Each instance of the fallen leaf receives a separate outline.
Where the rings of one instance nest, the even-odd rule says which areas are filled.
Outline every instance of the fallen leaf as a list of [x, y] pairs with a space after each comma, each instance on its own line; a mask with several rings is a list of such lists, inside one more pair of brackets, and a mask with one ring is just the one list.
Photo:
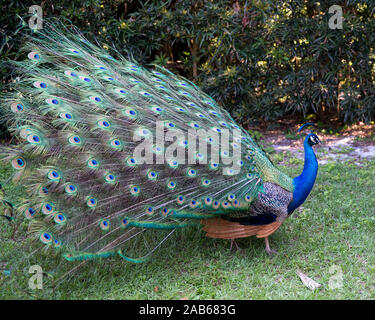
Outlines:
[[154, 292], [158, 292], [159, 290], [158, 286], [155, 286], [154, 288]]
[[312, 290], [314, 290], [320, 287], [322, 285], [318, 283], [317, 282], [310, 278], [299, 270], [296, 271], [296, 272], [305, 286]]

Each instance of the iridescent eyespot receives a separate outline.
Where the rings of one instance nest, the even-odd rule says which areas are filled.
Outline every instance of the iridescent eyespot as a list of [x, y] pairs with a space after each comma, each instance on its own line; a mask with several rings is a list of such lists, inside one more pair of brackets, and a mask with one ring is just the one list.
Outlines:
[[47, 232], [43, 232], [42, 234], [41, 232], [40, 238], [39, 238], [42, 243], [46, 244], [46, 245], [51, 243], [53, 239], [51, 234]]
[[28, 54], [28, 58], [32, 60], [38, 60], [40, 59], [40, 55], [36, 52], [33, 51]]
[[87, 77], [83, 76], [79, 76], [79, 78], [85, 82], [91, 82], [91, 79]]
[[76, 49], [67, 49], [73, 53], [77, 54], [80, 52]]
[[36, 81], [32, 84], [37, 88], [45, 89], [49, 86], [44, 82], [40, 81]]
[[191, 177], [195, 177], [197, 173], [198, 172], [194, 169], [188, 169], [187, 172], [188, 176]]
[[71, 136], [68, 139], [69, 143], [73, 145], [81, 145], [82, 142], [80, 137], [75, 135]]
[[188, 140], [186, 140], [182, 139], [179, 143], [179, 145], [186, 148], [188, 145]]
[[123, 218], [121, 221], [122, 228], [123, 227], [127, 227], [129, 223], [129, 220], [127, 218]]
[[237, 172], [236, 171], [230, 168], [224, 168], [223, 173], [225, 175], [233, 175]]
[[210, 197], [206, 197], [204, 200], [205, 204], [207, 205], [211, 205], [212, 203], [212, 198]]
[[140, 191], [140, 188], [136, 186], [131, 186], [130, 189], [131, 194], [134, 195], [138, 195]]
[[175, 124], [171, 122], [166, 122], [165, 125], [167, 128], [174, 128], [175, 126]]
[[135, 132], [135, 134], [139, 136], [140, 137], [152, 137], [152, 132], [148, 129], [143, 127], [139, 127]]
[[137, 111], [133, 109], [127, 108], [123, 110], [122, 113], [126, 116], [131, 119], [136, 119], [137, 117]]
[[113, 78], [108, 76], [104, 76], [103, 78], [108, 81], [112, 81], [115, 79]]
[[171, 190], [175, 189], [176, 185], [176, 182], [172, 181], [168, 181], [170, 182], [167, 182], [167, 187]]
[[200, 127], [199, 124], [198, 124], [194, 122], [190, 122], [189, 125], [191, 127], [195, 129], [199, 128]]
[[164, 111], [163, 110], [161, 107], [155, 106], [151, 106], [152, 111], [153, 111], [158, 114], [159, 114]]
[[73, 118], [72, 114], [68, 113], [60, 113], [60, 117], [65, 120], [69, 121], [73, 119]]
[[170, 214], [171, 210], [167, 208], [163, 208], [161, 211], [161, 215], [164, 217], [166, 217]]
[[109, 183], [114, 183], [116, 180], [116, 178], [114, 174], [110, 173], [109, 173], [105, 175], [105, 181]]
[[87, 162], [88, 167], [93, 168], [97, 168], [99, 165], [99, 161], [95, 159], [89, 159]]
[[234, 200], [233, 202], [233, 206], [237, 208], [241, 206], [241, 202], [237, 200]]
[[247, 202], [251, 202], [252, 201], [252, 197], [250, 195], [246, 195], [245, 197], [245, 201]]
[[228, 157], [229, 156], [229, 152], [224, 150], [223, 152], [222, 150], [220, 154], [222, 158]]
[[102, 98], [97, 96], [92, 96], [91, 95], [90, 100], [96, 103], [98, 103], [102, 102]]
[[54, 217], [54, 221], [58, 224], [62, 224], [66, 222], [66, 218], [63, 214], [59, 213], [57, 213]]
[[196, 155], [196, 159], [201, 160], [205, 159], [204, 158], [204, 155], [201, 153], [197, 153]]
[[140, 94], [147, 97], [150, 97], [152, 95], [150, 93], [143, 91], [141, 91]]
[[106, 231], [108, 231], [110, 227], [110, 221], [108, 220], [101, 220], [99, 224], [99, 225], [101, 229], [101, 230]]
[[116, 88], [114, 91], [117, 93], [124, 94], [126, 94], [128, 92], [124, 89], [120, 88]]
[[99, 127], [103, 128], [104, 129], [109, 129], [111, 127], [111, 123], [107, 120], [99, 120], [97, 123]]
[[41, 143], [41, 139], [39, 135], [37, 134], [31, 134], [27, 137], [27, 141], [31, 143], [32, 144], [39, 144]]
[[186, 112], [185, 109], [184, 109], [180, 107], [176, 107], [176, 110], [179, 112]]
[[59, 172], [55, 170], [50, 170], [52, 171], [49, 171], [47, 175], [48, 179], [52, 180], [53, 181], [59, 180], [60, 178], [60, 174]]
[[24, 107], [22, 103], [13, 103], [11, 106], [11, 111], [15, 113], [18, 113], [24, 111]]
[[218, 163], [214, 162], [210, 162], [209, 166], [211, 170], [212, 169], [214, 170], [217, 169], [219, 167]]
[[54, 210], [54, 208], [52, 204], [50, 203], [45, 203], [44, 205], [43, 203], [41, 210], [43, 214], [47, 215], [51, 214]]
[[36, 214], [36, 210], [32, 208], [29, 208], [25, 210], [24, 213], [24, 214], [27, 219], [31, 219], [34, 218], [35, 214]]
[[227, 201], [223, 201], [222, 203], [222, 207], [225, 208], [225, 209], [230, 207], [231, 206], [230, 202]]
[[67, 186], [66, 184], [65, 191], [65, 192], [71, 195], [77, 193], [78, 190], [76, 186], [72, 184], [68, 184]]
[[95, 67], [101, 70], [105, 70], [107, 69], [103, 66], [99, 65], [95, 65]]
[[190, 208], [196, 208], [198, 205], [198, 201], [197, 201], [193, 199], [192, 199], [189, 204]]
[[49, 192], [48, 188], [44, 186], [39, 188], [39, 192], [40, 196], [47, 196]]
[[204, 186], [209, 186], [211, 182], [209, 181], [211, 180], [206, 179], [202, 179], [201, 183], [203, 187]]
[[77, 73], [73, 71], [67, 70], [68, 71], [64, 71], [64, 74], [68, 76], [75, 77], [77, 77]]
[[26, 164], [25, 160], [23, 158], [19, 157], [16, 158], [11, 161], [12, 168], [13, 167], [15, 169], [20, 170], [25, 168]]
[[133, 166], [133, 167], [137, 165], [137, 163], [136, 159], [132, 157], [128, 157], [126, 160], [126, 164], [129, 166]]
[[149, 171], [147, 174], [148, 179], [154, 181], [152, 180], [156, 180], [158, 175], [157, 174], [157, 173], [153, 171]]
[[234, 194], [229, 194], [228, 196], [228, 200], [231, 201], [235, 199], [236, 197], [236, 195]]
[[162, 146], [158, 145], [154, 145], [153, 148], [153, 152], [156, 154], [162, 154], [164, 149]]
[[172, 160], [168, 161], [169, 166], [172, 168], [177, 168], [178, 166], [178, 161], [176, 160]]
[[181, 205], [182, 204], [184, 203], [185, 199], [183, 195], [179, 195], [177, 198], [177, 203]]
[[223, 131], [221, 129], [214, 127], [213, 126], [212, 130], [218, 133], [221, 133]]
[[215, 199], [212, 203], [212, 207], [215, 209], [218, 209], [220, 206], [220, 202], [216, 200]]
[[88, 197], [86, 203], [88, 207], [93, 208], [97, 206], [97, 201], [96, 199], [92, 197]]
[[207, 142], [211, 144], [216, 142], [215, 139], [211, 138], [213, 137], [208, 137], [207, 140]]
[[122, 144], [120, 140], [116, 139], [112, 139], [110, 142], [110, 146], [115, 149], [120, 149], [122, 148]]
[[152, 215], [154, 212], [154, 208], [152, 207], [147, 207], [146, 210], [146, 214], [148, 215]]
[[56, 248], [60, 248], [62, 245], [61, 241], [60, 241], [56, 239], [52, 242], [54, 243], [54, 247]]
[[57, 99], [55, 98], [52, 98], [44, 100], [49, 104], [57, 105], [61, 102]]

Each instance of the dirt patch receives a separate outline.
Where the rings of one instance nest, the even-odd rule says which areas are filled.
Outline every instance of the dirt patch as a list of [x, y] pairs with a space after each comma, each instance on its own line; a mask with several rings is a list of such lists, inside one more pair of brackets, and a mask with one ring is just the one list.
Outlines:
[[[319, 137], [322, 143], [314, 148], [316, 152], [319, 164], [323, 164], [334, 161], [352, 161], [358, 165], [364, 160], [368, 160], [375, 159], [375, 124], [367, 125], [360, 123], [339, 132], [329, 134], [326, 129], [314, 129], [314, 131]], [[262, 144], [267, 148], [271, 148], [277, 153], [283, 152], [289, 159], [293, 157], [304, 160], [303, 144], [304, 138], [308, 130], [297, 135], [299, 124], [288, 123], [290, 124], [281, 124], [277, 128], [260, 132], [264, 135], [261, 139]]]

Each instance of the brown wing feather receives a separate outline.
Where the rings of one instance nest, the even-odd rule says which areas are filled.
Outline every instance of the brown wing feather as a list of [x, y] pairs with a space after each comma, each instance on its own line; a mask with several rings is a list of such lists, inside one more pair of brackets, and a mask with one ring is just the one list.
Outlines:
[[239, 223], [226, 220], [219, 218], [213, 219], [201, 220], [201, 222], [204, 226], [203, 229], [206, 233], [207, 237], [215, 238], [228, 239], [233, 239], [247, 237], [256, 235], [259, 238], [267, 237], [277, 230], [280, 226], [282, 222], [276, 221], [267, 225], [254, 226], [246, 225], [242, 225]]

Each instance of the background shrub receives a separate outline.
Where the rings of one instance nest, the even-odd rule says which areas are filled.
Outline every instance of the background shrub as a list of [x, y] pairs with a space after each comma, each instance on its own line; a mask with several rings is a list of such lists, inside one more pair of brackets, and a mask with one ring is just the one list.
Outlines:
[[[293, 115], [298, 119], [314, 113], [320, 121], [337, 121], [347, 124], [358, 121], [368, 122], [375, 119], [375, 3], [371, 0], [326, 0], [321, 2], [308, 0], [289, 0], [285, 1], [259, 0], [246, 1], [202, 0], [138, 1], [100, 0], [45, 0], [40, 3], [44, 11], [44, 17], [60, 17], [69, 19], [92, 41], [96, 40], [105, 47], [114, 46], [124, 55], [131, 55], [142, 64], [158, 63], [194, 81], [226, 108], [243, 124], [254, 119], [273, 120]], [[17, 54], [20, 44], [17, 29], [17, 15], [25, 16], [34, 1], [2, 1], [0, 5], [2, 12], [0, 19], [1, 44], [0, 49], [1, 61], [19, 58]], [[328, 26], [330, 5], [341, 5], [344, 14], [343, 29], [331, 30]], [[2, 66], [2, 83], [8, 82], [11, 77], [9, 70]]]

